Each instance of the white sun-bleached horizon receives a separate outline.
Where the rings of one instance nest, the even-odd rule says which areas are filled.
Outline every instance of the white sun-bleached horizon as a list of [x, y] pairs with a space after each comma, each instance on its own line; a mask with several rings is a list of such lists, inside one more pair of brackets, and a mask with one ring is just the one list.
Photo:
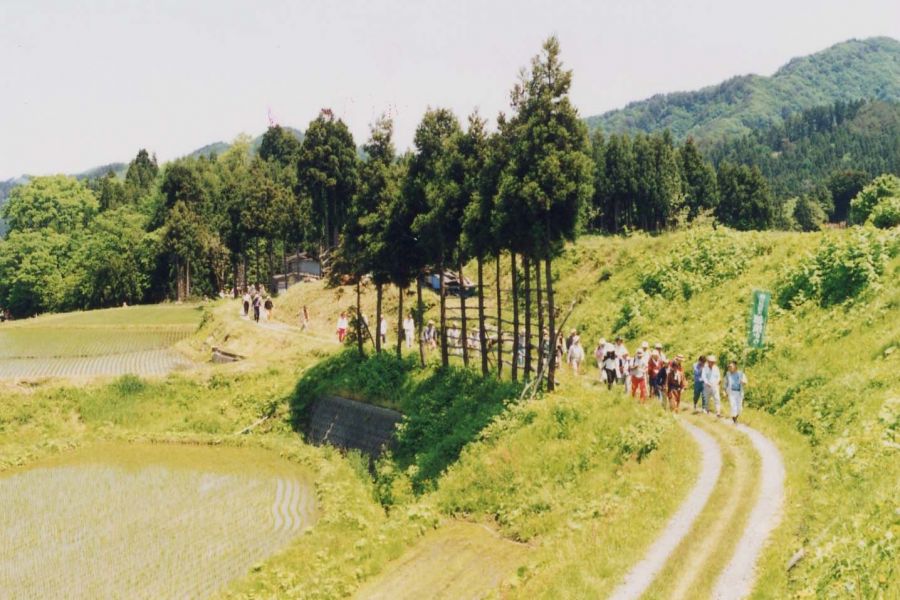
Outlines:
[[808, 54], [845, 40], [880, 35], [900, 37], [900, 4], [886, 0], [781, 2], [762, 0], [756, 3], [705, 0], [661, 1], [474, 0], [402, 2], [396, 0], [302, 1], [101, 2], [5, 0], [0, 4], [0, 180], [27, 174], [70, 173], [111, 162], [128, 160], [142, 147], [166, 161], [214, 141], [229, 141], [242, 131], [255, 136], [265, 130], [270, 116], [282, 124], [302, 129], [326, 106], [347, 122], [359, 144], [365, 140], [370, 122], [386, 111], [395, 118], [397, 146], [409, 147], [417, 124], [428, 106], [448, 106], [462, 119], [475, 108], [489, 120], [508, 107], [509, 90], [548, 34], [560, 37], [565, 63], [576, 71], [571, 97], [585, 117], [658, 93], [698, 88], [743, 73], [770, 74], [792, 57]]

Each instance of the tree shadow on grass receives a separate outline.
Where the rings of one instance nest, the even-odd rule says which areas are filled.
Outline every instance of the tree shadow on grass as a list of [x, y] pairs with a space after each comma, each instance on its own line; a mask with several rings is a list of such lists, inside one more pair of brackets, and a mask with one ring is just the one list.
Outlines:
[[432, 487], [435, 481], [448, 466], [457, 460], [464, 446], [475, 439], [484, 427], [518, 397], [520, 385], [484, 377], [471, 370], [456, 367], [419, 369], [414, 356], [401, 359], [388, 353], [362, 358], [352, 349], [324, 360], [306, 371], [297, 384], [291, 398], [291, 420], [295, 430], [304, 434], [309, 423], [313, 403], [324, 395], [335, 395], [399, 411], [404, 415], [395, 435], [392, 458], [398, 468], [405, 471], [412, 466], [412, 482], [414, 490], [420, 493]]

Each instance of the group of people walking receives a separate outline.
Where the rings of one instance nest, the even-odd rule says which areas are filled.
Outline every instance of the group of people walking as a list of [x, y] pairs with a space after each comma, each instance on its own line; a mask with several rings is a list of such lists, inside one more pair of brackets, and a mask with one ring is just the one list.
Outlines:
[[274, 309], [274, 304], [270, 295], [266, 293], [265, 289], [260, 283], [244, 288], [242, 299], [242, 316], [252, 318], [255, 322], [266, 321], [270, 318]]
[[[690, 380], [685, 371], [685, 357], [680, 354], [668, 359], [660, 342], [651, 347], [645, 340], [632, 357], [622, 338], [618, 336], [612, 344], [601, 338], [594, 352], [600, 379], [611, 390], [617, 385], [643, 405], [653, 396], [663, 407], [676, 413], [681, 411], [682, 392], [693, 384], [693, 411], [709, 414], [711, 404], [717, 417], [721, 417], [721, 391], [724, 386], [731, 409], [731, 418], [736, 423], [742, 411], [744, 394], [748, 383], [747, 377], [734, 361], [729, 362], [724, 378], [713, 354], [700, 356], [692, 366]], [[586, 355], [579, 333], [573, 328], [566, 337], [559, 334], [553, 355], [558, 372], [564, 359], [574, 376], [580, 374]], [[473, 327], [464, 338], [460, 330], [451, 324], [447, 331], [447, 343], [450, 350], [460, 354], [464, 343], [474, 350], [479, 347], [478, 331]], [[430, 319], [422, 332], [422, 340], [427, 350], [434, 350], [439, 344], [438, 330]], [[408, 312], [401, 325], [406, 348], [412, 348], [415, 340], [415, 319]], [[338, 341], [343, 342], [348, 332], [349, 320], [346, 312], [341, 312], [338, 318], [336, 330]], [[519, 333], [517, 361], [520, 367], [524, 364], [527, 341], [524, 331]], [[386, 344], [389, 327], [386, 318], [382, 316], [376, 335], [380, 335], [382, 344]], [[548, 344], [549, 332], [544, 329], [539, 346], [545, 361], [550, 355]], [[364, 314], [363, 321], [368, 329], [368, 319]]]
[[[415, 322], [411, 313], [408, 312], [402, 323], [403, 336], [407, 350], [413, 347], [415, 336]], [[367, 316], [363, 314], [362, 319], [365, 329], [374, 337], [376, 335], [380, 336], [382, 345], [386, 345], [388, 337], [388, 322], [385, 316], [381, 317], [377, 332], [372, 332], [369, 328], [369, 320]], [[336, 325], [336, 333], [338, 341], [342, 343], [345, 339], [349, 329], [350, 321], [347, 313], [343, 311], [339, 315]], [[434, 329], [433, 322], [429, 321], [429, 326], [433, 336]], [[427, 327], [424, 335], [428, 334], [429, 330]], [[428, 341], [426, 338], [426, 346]]]
[[[684, 369], [685, 357], [679, 354], [670, 360], [665, 355], [662, 344], [657, 342], [651, 350], [649, 343], [644, 341], [632, 357], [621, 338], [617, 338], [613, 345], [601, 339], [594, 353], [601, 379], [610, 390], [616, 385], [621, 386], [625, 392], [645, 405], [650, 396], [656, 398], [663, 407], [677, 413], [681, 410], [681, 395], [688, 385], [688, 380]], [[748, 380], [735, 361], [729, 362], [724, 379], [718, 366], [716, 355], [700, 355], [691, 370], [693, 389], [693, 411], [708, 414], [712, 403], [716, 416], [721, 417], [721, 390], [724, 385], [731, 410], [731, 418], [736, 424], [742, 411], [743, 401]], [[577, 366], [573, 366], [573, 371], [577, 373]]]

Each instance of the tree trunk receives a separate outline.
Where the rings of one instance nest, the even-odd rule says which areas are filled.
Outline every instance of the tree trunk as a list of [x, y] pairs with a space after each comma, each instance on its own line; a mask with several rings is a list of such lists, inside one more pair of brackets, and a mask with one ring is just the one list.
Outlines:
[[382, 347], [381, 322], [382, 314], [382, 307], [383, 285], [380, 283], [376, 283], [376, 312], [375, 325], [376, 329], [375, 336], [375, 348], [377, 353], [381, 353]]
[[176, 301], [180, 302], [183, 298], [182, 275], [182, 271], [180, 261], [177, 256], [175, 258], [175, 265], [176, 287]]
[[191, 296], [191, 278], [190, 259], [185, 259], [185, 300]]
[[441, 359], [443, 367], [449, 367], [449, 354], [447, 346], [446, 323], [446, 292], [444, 282], [444, 261], [442, 256], [438, 265], [439, 273], [440, 317], [440, 331]]
[[460, 337], [464, 366], [468, 367], [469, 362], [468, 347], [468, 337], [466, 313], [466, 304], [465, 289], [463, 285], [463, 267], [461, 259], [458, 263], [458, 286], [460, 298], [461, 320], [461, 328]]
[[260, 271], [260, 264], [259, 257], [260, 253], [259, 248], [259, 238], [255, 238], [255, 279], [254, 283], [259, 284], [261, 280]]
[[531, 263], [528, 255], [526, 253], [523, 257], [524, 286], [525, 334], [524, 378], [526, 381], [530, 379], [532, 368], [532, 345], [531, 340], [532, 330], [531, 307], [531, 289], [530, 285], [531, 277]]
[[[542, 342], [544, 338], [543, 334], [544, 328], [543, 308], [541, 282], [540, 271], [541, 273], [541, 263], [540, 259], [535, 259], [535, 280], [537, 307], [538, 323], [538, 347], [537, 372], [541, 373], [544, 366], [544, 350]], [[540, 382], [537, 384], [540, 386]]]
[[487, 343], [485, 327], [484, 295], [483, 290], [483, 257], [480, 253], [476, 259], [477, 265], [478, 291], [478, 312], [479, 340], [481, 355], [481, 363], [482, 373], [485, 378], [488, 374], [488, 364]]
[[277, 293], [277, 285], [275, 280], [274, 265], [274, 246], [271, 240], [267, 240], [268, 273], [269, 287], [269, 293], [273, 295]]
[[420, 363], [423, 368], [425, 367], [425, 357], [423, 333], [424, 333], [424, 307], [421, 282], [421, 276], [416, 276], [417, 307], [416, 316], [418, 331], [418, 340], [420, 359]]
[[235, 256], [233, 262], [233, 281], [234, 285], [233, 290], [233, 298], [236, 299], [240, 297], [241, 293], [239, 285], [239, 257]]
[[502, 323], [502, 301], [500, 253], [498, 250], [495, 255], [496, 277], [496, 299], [497, 321], [497, 378], [501, 378], [503, 362], [502, 360], [503, 354]]
[[547, 295], [548, 318], [549, 338], [550, 342], [549, 349], [548, 381], [547, 386], [548, 391], [553, 391], [555, 386], [555, 351], [557, 334], [555, 328], [554, 300], [552, 282], [552, 261], [548, 251], [548, 255], [545, 261], [545, 280]]
[[361, 277], [357, 277], [356, 286], [356, 314], [357, 344], [360, 357], [365, 357], [364, 346], [364, 330], [365, 326], [363, 321], [361, 309], [361, 296], [360, 281]]
[[403, 305], [404, 289], [397, 286], [399, 295], [398, 302], [398, 315], [397, 338], [396, 350], [398, 359], [402, 359], [402, 344], [404, 337], [403, 322], [404, 318], [403, 311]]
[[513, 250], [510, 254], [512, 297], [513, 319], [513, 345], [511, 375], [513, 383], [518, 381], [518, 359], [520, 350], [519, 335], [519, 314], [517, 280], [516, 254]]

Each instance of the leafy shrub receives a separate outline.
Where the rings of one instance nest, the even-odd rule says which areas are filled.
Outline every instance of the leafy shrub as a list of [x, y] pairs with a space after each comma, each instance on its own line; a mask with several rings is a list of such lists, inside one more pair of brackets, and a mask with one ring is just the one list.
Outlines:
[[877, 227], [883, 229], [889, 229], [900, 225], [900, 195], [881, 199], [873, 210], [869, 218], [870, 222]]
[[757, 255], [760, 248], [749, 236], [736, 234], [727, 230], [714, 230], [703, 229], [692, 231], [688, 238], [684, 253], [654, 262], [651, 268], [639, 276], [640, 287], [648, 296], [661, 296], [670, 300], [680, 297], [688, 300], [696, 293], [711, 286], [717, 285], [740, 274], [745, 270], [750, 259]]
[[817, 199], [809, 196], [804, 196], [797, 200], [796, 204], [793, 211], [793, 216], [798, 228], [803, 231], [816, 231], [820, 229], [822, 224], [826, 221], [827, 217], [826, 213]]
[[651, 302], [650, 298], [643, 290], [639, 289], [636, 293], [624, 300], [619, 310], [619, 313], [613, 327], [614, 331], [628, 338], [634, 338], [641, 334], [648, 320], [648, 316], [653, 314], [652, 307], [648, 306]]
[[814, 300], [823, 306], [834, 305], [855, 297], [868, 288], [877, 286], [884, 272], [887, 260], [896, 250], [897, 238], [892, 235], [880, 235], [869, 229], [859, 229], [846, 236], [830, 236], [824, 240], [814, 255], [806, 258], [783, 274], [777, 286], [777, 299], [779, 305], [786, 308], [801, 304], [807, 300]]
[[900, 197], [900, 178], [889, 174], [885, 174], [876, 178], [868, 185], [863, 188], [850, 204], [850, 223], [861, 224], [866, 222], [875, 208], [883, 198]]
[[662, 436], [668, 427], [666, 421], [658, 417], [649, 417], [636, 423], [622, 428], [619, 433], [619, 456], [626, 457], [634, 456], [639, 463], [657, 449]]

